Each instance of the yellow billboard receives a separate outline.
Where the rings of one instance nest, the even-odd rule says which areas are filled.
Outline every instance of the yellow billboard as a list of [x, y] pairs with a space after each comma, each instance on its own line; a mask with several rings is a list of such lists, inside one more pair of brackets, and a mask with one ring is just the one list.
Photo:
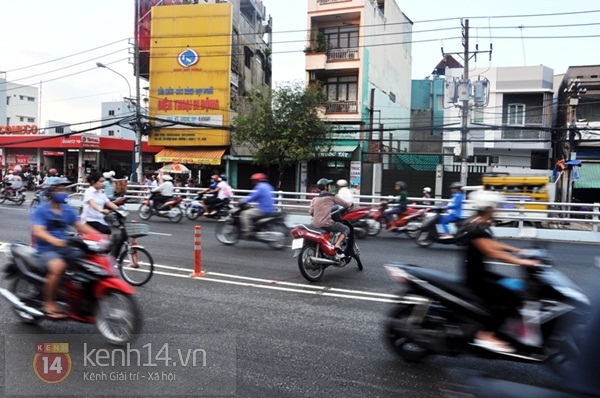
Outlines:
[[149, 114], [152, 125], [156, 127], [149, 136], [149, 145], [166, 146], [226, 146], [230, 144], [228, 127], [230, 123], [230, 81], [232, 29], [232, 5], [229, 3], [211, 4], [156, 6], [152, 8], [150, 59]]

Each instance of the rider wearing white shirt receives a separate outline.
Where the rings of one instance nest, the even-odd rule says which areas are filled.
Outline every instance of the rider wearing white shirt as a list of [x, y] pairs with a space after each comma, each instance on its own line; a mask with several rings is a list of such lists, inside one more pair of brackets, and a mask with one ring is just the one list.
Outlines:
[[103, 191], [103, 187], [104, 179], [99, 172], [92, 172], [88, 177], [88, 181], [90, 185], [86, 190], [84, 194], [83, 205], [83, 209], [81, 217], [81, 221], [86, 223], [101, 233], [110, 234], [111, 232], [110, 228], [104, 218], [105, 215], [109, 213], [109, 210], [104, 207], [108, 207], [114, 210], [118, 209], [118, 206], [111, 202]]
[[10, 188], [14, 194], [22, 188], [22, 180], [20, 176], [19, 177], [19, 172], [15, 170], [12, 175], [8, 176], [8, 181], [11, 185], [10, 184]]
[[151, 190], [151, 192], [160, 194], [153, 199], [154, 207], [158, 210], [165, 203], [173, 197], [174, 193], [174, 186], [172, 182], [172, 177], [169, 175], [163, 175], [162, 178], [164, 182], [157, 187]]

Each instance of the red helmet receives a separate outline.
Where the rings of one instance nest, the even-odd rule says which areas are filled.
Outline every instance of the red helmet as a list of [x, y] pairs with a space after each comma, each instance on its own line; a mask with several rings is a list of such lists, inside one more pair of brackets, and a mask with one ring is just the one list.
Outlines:
[[51, 168], [48, 173], [48, 174], [53, 175], [54, 175], [58, 174], [57, 170], [55, 168]]
[[263, 173], [256, 173], [251, 176], [251, 180], [259, 181], [263, 181], [267, 180], [267, 176]]
[[219, 175], [215, 174], [210, 177], [214, 180], [218, 180], [220, 177]]

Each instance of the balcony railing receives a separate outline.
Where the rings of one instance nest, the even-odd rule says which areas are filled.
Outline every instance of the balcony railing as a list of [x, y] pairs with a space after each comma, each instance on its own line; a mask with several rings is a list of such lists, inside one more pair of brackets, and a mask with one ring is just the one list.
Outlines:
[[358, 113], [358, 101], [330, 101], [326, 103], [326, 113]]
[[346, 2], [349, 0], [318, 0], [318, 3], [321, 4], [326, 4], [342, 2]]
[[[546, 132], [538, 130], [526, 129], [518, 129], [518, 126], [504, 126], [507, 127], [513, 127], [510, 129], [502, 130], [502, 139], [513, 140], [534, 140], [538, 139], [541, 140], [547, 138]], [[527, 124], [523, 127], [542, 127], [542, 124]]]
[[332, 49], [327, 52], [327, 61], [349, 60], [353, 60], [358, 59], [359, 55], [358, 48], [341, 48], [339, 49]]

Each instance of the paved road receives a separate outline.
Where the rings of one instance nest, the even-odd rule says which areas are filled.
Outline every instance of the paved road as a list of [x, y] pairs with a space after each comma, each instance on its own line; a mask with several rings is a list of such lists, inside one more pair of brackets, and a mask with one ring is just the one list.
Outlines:
[[[317, 286], [302, 280], [290, 250], [272, 251], [262, 243], [243, 242], [233, 247], [222, 246], [214, 237], [215, 221], [192, 222], [184, 219], [180, 224], [170, 224], [166, 219], [154, 219], [150, 222], [153, 235], [139, 240], [151, 251], [160, 267], [153, 280], [138, 290], [144, 318], [143, 335], [136, 342], [137, 348], [149, 342], [179, 341], [181, 345], [210, 341], [222, 360], [234, 356], [234, 368], [223, 368], [230, 377], [222, 382], [220, 393], [240, 396], [425, 397], [441, 397], [440, 384], [451, 379], [446, 370], [458, 367], [481, 370], [494, 375], [541, 385], [553, 385], [554, 379], [543, 367], [499, 361], [484, 361], [472, 358], [432, 358], [421, 364], [408, 364], [399, 361], [383, 344], [381, 332], [385, 314], [394, 298], [394, 284], [386, 277], [382, 264], [397, 259], [455, 273], [460, 256], [458, 248], [437, 246], [427, 249], [418, 248], [406, 238], [388, 235], [359, 242], [366, 270], [359, 272], [356, 268], [328, 269], [322, 281]], [[597, 246], [553, 243], [550, 247], [563, 271], [590, 292], [598, 285], [600, 271], [594, 265], [598, 251]], [[32, 328], [18, 323], [5, 304], [0, 307], [0, 332], [8, 336], [26, 334], [86, 335], [91, 343], [102, 346], [102, 340], [91, 325], [43, 322], [38, 328]], [[201, 391], [201, 380], [190, 380], [184, 372], [180, 381], [154, 383], [150, 392], [147, 384], [123, 383], [117, 393], [150, 395], [214, 393], [207, 384]], [[0, 242], [15, 240], [28, 241], [27, 208], [0, 204]], [[203, 269], [208, 273], [204, 278], [192, 279], [187, 276], [193, 268], [193, 231], [196, 224], [202, 224]], [[87, 381], [85, 394], [116, 393], [109, 388], [120, 384], [113, 382], [108, 386], [101, 381]], [[9, 381], [29, 382], [32, 374], [10, 375]], [[59, 382], [53, 392], [60, 394], [74, 393]], [[52, 386], [41, 383], [44, 393], [50, 393]], [[75, 358], [83, 354], [76, 349], [71, 355]], [[75, 382], [76, 373], [63, 383]], [[520, 241], [518, 245], [525, 246], [531, 243]]]

